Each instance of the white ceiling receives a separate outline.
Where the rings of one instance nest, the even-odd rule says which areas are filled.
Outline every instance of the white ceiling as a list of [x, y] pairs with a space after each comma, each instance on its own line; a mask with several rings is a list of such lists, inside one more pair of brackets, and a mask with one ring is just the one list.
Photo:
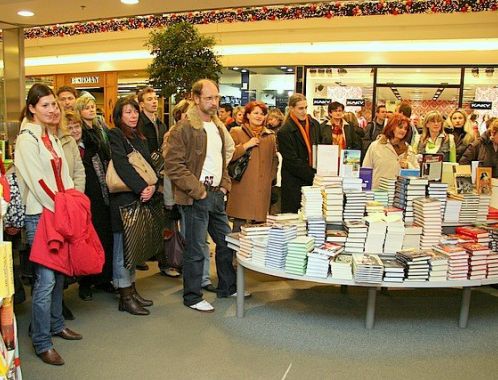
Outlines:
[[[0, 28], [11, 28], [17, 25], [35, 26], [103, 19], [131, 16], [191, 11], [211, 9], [230, 8], [264, 5], [272, 5], [281, 4], [283, 0], [188, 0], [178, 1], [142, 0], [136, 5], [126, 5], [117, 0], [71, 0], [65, 1], [33, 0], [29, 1], [17, 0], [0, 0]], [[16, 15], [19, 10], [30, 10], [36, 14], [32, 17], [24, 17]], [[289, 4], [303, 2], [294, 0], [286, 0], [285, 3]]]

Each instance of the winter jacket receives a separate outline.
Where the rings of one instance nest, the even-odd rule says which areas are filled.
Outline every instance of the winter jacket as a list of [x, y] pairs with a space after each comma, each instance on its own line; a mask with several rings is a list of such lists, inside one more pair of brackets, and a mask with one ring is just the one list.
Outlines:
[[86, 191], [85, 190], [85, 179], [86, 181], [85, 169], [83, 165], [79, 149], [76, 142], [73, 137], [59, 130], [58, 135], [64, 152], [70, 175], [74, 183], [74, 188], [82, 192]]
[[162, 147], [164, 134], [167, 132], [167, 128], [163, 122], [159, 119], [156, 119], [157, 131], [155, 125], [144, 112], [141, 112], [139, 116], [138, 127], [139, 129], [145, 137], [147, 141], [148, 148], [150, 153], [157, 151]]
[[446, 162], [451, 162], [455, 163], [457, 155], [456, 152], [456, 147], [453, 135], [451, 134], [446, 135], [443, 131], [436, 139], [434, 142], [429, 135], [425, 141], [421, 140], [422, 135], [417, 135], [413, 144], [413, 149], [415, 153], [420, 154], [443, 154], [444, 156], [443, 160]]
[[104, 262], [104, 251], [91, 221], [90, 200], [78, 190], [57, 191], [54, 198], [55, 212], [44, 209], [37, 227], [30, 255], [30, 260], [41, 265], [69, 276], [75, 276], [95, 274], [101, 273]]
[[498, 151], [495, 151], [493, 144], [489, 137], [489, 133], [488, 131], [484, 133], [480, 137], [468, 146], [458, 164], [470, 165], [472, 161], [480, 161], [479, 165], [485, 167], [492, 167], [492, 174], [493, 178], [498, 178]]
[[[282, 169], [281, 173], [282, 177], [281, 186], [281, 209], [283, 213], [290, 212], [294, 213], [299, 210], [301, 198], [301, 186], [311, 186], [314, 177], [315, 171], [309, 163], [308, 151], [304, 140], [298, 127], [292, 119], [288, 117], [280, 129], [277, 134], [278, 149], [282, 156]], [[319, 123], [308, 115], [310, 122], [310, 141], [312, 146], [322, 143], [321, 129]]]
[[[19, 134], [16, 141], [16, 146], [14, 162], [20, 190], [23, 202], [26, 206], [26, 215], [33, 215], [41, 214], [44, 208], [54, 211], [54, 203], [48, 194], [44, 191], [40, 185], [42, 179], [50, 189], [57, 189], [55, 177], [51, 164], [53, 157], [42, 141], [42, 137], [43, 127], [25, 120], [24, 120], [21, 126]], [[69, 171], [63, 150], [59, 139], [55, 136], [49, 134], [49, 138], [57, 155], [62, 158], [62, 170], [61, 175], [64, 188], [69, 189], [74, 188], [74, 183], [70, 176]]]
[[[180, 121], [171, 130], [168, 138], [165, 142], [163, 148], [163, 153], [165, 160], [165, 173], [169, 178], [174, 186], [175, 202], [180, 205], [192, 205], [194, 200], [199, 200], [205, 191], [205, 186], [200, 181], [200, 177], [206, 156], [207, 142], [207, 135], [203, 127], [203, 123], [198, 113], [197, 107], [192, 107], [187, 113], [187, 118]], [[226, 128], [215, 114], [212, 119], [218, 129], [222, 142], [223, 169], [221, 181], [219, 186], [224, 188], [229, 192], [231, 188], [231, 181], [226, 168], [227, 164], [227, 147], [228, 143], [233, 145], [233, 141], [226, 130]]]
[[[248, 166], [240, 182], [232, 181], [232, 188], [228, 196], [227, 211], [228, 215], [235, 218], [253, 220], [260, 222], [265, 221], [269, 210], [272, 182], [276, 175], [278, 165], [278, 161], [276, 153], [276, 137], [274, 132], [264, 127], [259, 137], [260, 142], [258, 146], [250, 148], [251, 154]], [[243, 155], [247, 150], [242, 146], [251, 139], [254, 135], [249, 127], [245, 126], [232, 128], [230, 132], [236, 145], [233, 160], [236, 160]]]
[[[346, 147], [346, 149], [362, 150], [362, 141], [364, 132], [360, 127], [356, 128], [343, 121], [343, 130]], [[320, 133], [322, 137], [320, 138], [322, 139], [321, 144], [332, 144], [333, 139], [332, 136], [332, 127], [329, 120], [320, 125], [321, 131]]]
[[406, 160], [409, 168], [419, 168], [416, 155], [407, 143], [408, 150], [404, 153], [398, 156], [392, 144], [388, 141], [384, 144], [383, 134], [378, 139], [369, 146], [363, 162], [363, 167], [373, 168], [373, 173], [372, 188], [375, 189], [379, 186], [381, 177], [393, 179], [398, 176], [401, 168], [400, 164], [400, 160]]

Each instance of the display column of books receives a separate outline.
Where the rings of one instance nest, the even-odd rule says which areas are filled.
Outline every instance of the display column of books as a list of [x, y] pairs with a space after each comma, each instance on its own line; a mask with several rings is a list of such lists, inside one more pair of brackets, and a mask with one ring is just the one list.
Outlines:
[[[17, 327], [13, 307], [14, 284], [13, 271], [12, 248], [12, 243], [3, 241], [3, 198], [0, 202], [0, 298], [1, 302], [0, 315], [0, 328], [2, 339], [0, 339], [0, 379], [13, 379], [18, 380], [22, 379], [22, 375], [20, 365], [19, 352], [17, 336]], [[0, 198], [3, 197], [1, 185], [0, 187]]]

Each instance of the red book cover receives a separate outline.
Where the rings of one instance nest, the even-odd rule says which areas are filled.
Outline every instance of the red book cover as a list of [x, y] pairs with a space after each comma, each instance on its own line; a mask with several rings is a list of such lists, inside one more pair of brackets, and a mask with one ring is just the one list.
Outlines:
[[489, 251], [489, 247], [485, 245], [477, 243], [464, 243], [459, 245], [464, 248], [464, 249], [470, 252]]
[[456, 227], [455, 231], [456, 233], [473, 237], [473, 238], [488, 237], [489, 233], [484, 229], [477, 227], [466, 226], [462, 227]]

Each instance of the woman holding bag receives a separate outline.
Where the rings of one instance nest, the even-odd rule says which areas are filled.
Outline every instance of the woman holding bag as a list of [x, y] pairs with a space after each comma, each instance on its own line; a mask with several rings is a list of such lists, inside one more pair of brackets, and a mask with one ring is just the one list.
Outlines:
[[265, 127], [266, 116], [268, 111], [267, 105], [259, 101], [252, 101], [245, 106], [243, 126], [231, 128], [230, 133], [235, 143], [235, 151], [231, 161], [238, 159], [251, 148], [251, 154], [248, 165], [240, 181], [232, 180], [232, 189], [228, 196], [227, 213], [233, 219], [233, 232], [239, 232], [241, 225], [247, 222], [264, 222], [269, 211], [272, 182], [276, 177], [278, 162], [276, 151], [276, 137], [273, 131]]
[[139, 116], [139, 104], [131, 97], [118, 99], [113, 112], [113, 119], [115, 126], [109, 133], [109, 138], [111, 149], [111, 157], [114, 168], [117, 174], [130, 190], [110, 194], [110, 200], [111, 218], [113, 234], [113, 285], [118, 288], [120, 296], [119, 305], [119, 310], [128, 312], [134, 315], [147, 315], [151, 313], [145, 307], [154, 305], [152, 301], [144, 298], [137, 293], [135, 286], [135, 269], [126, 269], [124, 262], [124, 244], [123, 225], [119, 206], [125, 206], [135, 201], [147, 202], [151, 199], [156, 189], [155, 185], [148, 185], [128, 160], [128, 155], [134, 150], [138, 151], [148, 163], [152, 164], [144, 135], [137, 128]]

